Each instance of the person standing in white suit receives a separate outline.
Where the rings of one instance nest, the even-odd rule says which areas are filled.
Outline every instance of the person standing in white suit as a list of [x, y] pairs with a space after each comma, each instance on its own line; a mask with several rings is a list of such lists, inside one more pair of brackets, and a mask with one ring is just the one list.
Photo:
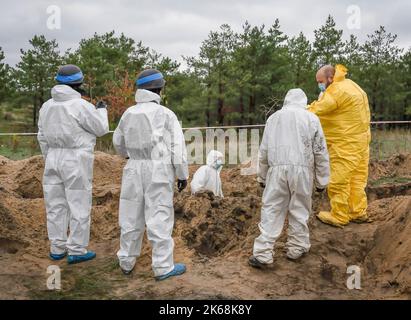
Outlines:
[[[100, 102], [95, 106], [81, 98], [81, 87], [84, 77], [79, 67], [72, 65], [67, 65], [60, 68], [56, 79], [58, 83], [51, 91], [52, 98], [41, 106], [38, 124], [38, 139], [45, 162], [43, 185], [45, 203], [47, 214], [47, 225], [48, 235], [51, 243], [50, 256], [51, 260], [62, 260], [68, 253], [68, 263], [72, 264], [86, 261], [96, 258], [96, 253], [87, 250], [90, 233], [90, 216], [92, 205], [92, 187], [94, 152], [97, 137], [101, 137], [109, 132], [109, 126], [107, 112], [107, 106], [104, 102]], [[71, 231], [68, 237], [68, 227]]]
[[183, 274], [187, 267], [183, 264], [174, 264], [173, 252], [174, 246], [172, 235], [174, 223], [174, 215], [173, 200], [175, 179], [178, 178], [178, 188], [180, 192], [186, 188], [189, 175], [188, 170], [186, 145], [181, 126], [174, 112], [160, 104], [161, 99], [160, 94], [165, 82], [163, 75], [158, 71], [151, 68], [140, 73], [137, 80], [136, 105], [128, 109], [123, 115], [113, 137], [113, 142], [118, 154], [129, 159], [123, 173], [120, 199], [119, 220], [121, 230], [120, 249], [117, 254], [122, 271], [126, 275], [131, 273], [141, 252], [144, 233], [147, 228], [147, 236], [152, 246], [152, 266], [156, 280], [164, 280], [170, 277]]
[[288, 92], [282, 109], [274, 114], [268, 119], [259, 153], [258, 180], [264, 189], [261, 219], [259, 226], [261, 234], [254, 242], [253, 256], [249, 258], [249, 263], [252, 267], [261, 268], [273, 263], [275, 243], [281, 234], [287, 214], [289, 222], [287, 250], [287, 257], [295, 261], [310, 250], [310, 244], [308, 222], [310, 216], [312, 203], [312, 195], [314, 184], [318, 192], [323, 192], [329, 183], [329, 156], [322, 128], [318, 117], [307, 111], [307, 97], [301, 89], [293, 89]]

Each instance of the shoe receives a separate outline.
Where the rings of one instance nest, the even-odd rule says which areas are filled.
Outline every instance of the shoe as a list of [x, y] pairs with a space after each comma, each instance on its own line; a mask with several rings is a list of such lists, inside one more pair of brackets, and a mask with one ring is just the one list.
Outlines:
[[342, 228], [345, 226], [346, 226], [350, 223], [341, 223], [340, 221], [333, 217], [331, 213], [329, 212], [320, 212], [317, 216], [318, 219], [325, 224], [327, 224], [335, 227]]
[[67, 256], [67, 252], [66, 252], [62, 254], [56, 254], [50, 253], [49, 255], [50, 259], [54, 261], [58, 261], [62, 260]]
[[306, 253], [306, 252], [299, 250], [289, 250], [286, 255], [289, 260], [296, 261], [302, 258]]
[[175, 276], [179, 276], [185, 273], [186, 271], [186, 266], [183, 264], [176, 264], [173, 270], [167, 274], [160, 276], [154, 278], [158, 281], [162, 281]]
[[258, 260], [258, 259], [253, 256], [251, 256], [248, 262], [251, 267], [258, 269], [264, 269], [269, 265], [264, 263], [263, 263]]
[[134, 267], [133, 269], [128, 271], [124, 269], [121, 268], [122, 273], [126, 276], [127, 276], [131, 275], [134, 270]]
[[68, 262], [68, 264], [76, 264], [92, 260], [95, 258], [96, 258], [96, 253], [91, 251], [88, 252], [88, 253], [84, 255], [72, 256], [68, 256], [67, 260]]

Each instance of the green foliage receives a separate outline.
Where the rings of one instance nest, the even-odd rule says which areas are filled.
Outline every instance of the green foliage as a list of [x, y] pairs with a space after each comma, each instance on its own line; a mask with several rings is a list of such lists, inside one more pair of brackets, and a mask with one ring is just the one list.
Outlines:
[[263, 116], [264, 111], [262, 106], [266, 105], [269, 100], [272, 96], [282, 95], [284, 90], [283, 83], [288, 82], [288, 72], [286, 72], [288, 60], [284, 44], [287, 39], [280, 30], [279, 22], [277, 19], [274, 24], [266, 33], [265, 26], [257, 27], [252, 27], [247, 21], [243, 28], [243, 33], [238, 36], [239, 40], [239, 44], [235, 50], [233, 62], [234, 75], [235, 85], [240, 89], [237, 95], [240, 107], [237, 112], [241, 113], [240, 114], [241, 123], [248, 123], [252, 124], [259, 121], [259, 116]]
[[314, 31], [315, 36], [315, 40], [313, 45], [314, 49], [314, 54], [316, 61], [317, 67], [327, 64], [334, 64], [338, 63], [343, 53], [343, 42], [342, 40], [343, 30], [337, 30], [335, 21], [331, 15], [329, 15], [326, 21], [325, 25]]
[[295, 87], [300, 87], [308, 91], [312, 91], [315, 85], [313, 82], [312, 75], [315, 71], [313, 67], [313, 58], [312, 47], [308, 39], [304, 35], [303, 33], [300, 33], [298, 37], [294, 37], [288, 40], [288, 53], [290, 57], [290, 64], [291, 68], [289, 68], [295, 72], [291, 72], [291, 81]]
[[63, 63], [71, 63], [79, 65], [85, 75], [85, 87], [93, 101], [101, 97], [109, 97], [117, 103], [116, 110], [124, 110], [133, 99], [133, 83], [136, 76], [141, 70], [150, 67], [159, 69], [165, 76], [167, 85], [163, 93], [163, 103], [173, 109], [186, 126], [251, 124], [264, 122], [269, 115], [281, 107], [283, 98], [289, 89], [299, 87], [303, 89], [311, 101], [317, 98], [318, 90], [315, 78], [316, 71], [321, 65], [342, 63], [349, 68], [349, 77], [358, 83], [368, 94], [373, 120], [406, 120], [411, 118], [411, 49], [404, 53], [396, 44], [397, 36], [388, 32], [382, 26], [369, 36], [363, 44], [353, 35], [346, 37], [336, 24], [332, 16], [328, 16], [324, 25], [314, 31], [314, 40], [312, 44], [303, 33], [290, 38], [282, 32], [279, 21], [275, 20], [272, 26], [253, 26], [247, 21], [240, 32], [234, 32], [229, 25], [223, 25], [216, 31], [212, 31], [202, 43], [197, 57], [184, 57], [184, 67], [175, 61], [158, 53], [123, 34], [117, 35], [112, 31], [101, 35], [95, 34], [90, 38], [81, 40], [78, 49], [60, 55], [56, 40], [46, 40], [44, 36], [35, 36], [30, 42], [32, 48], [22, 52], [21, 60], [13, 70], [3, 62], [4, 55], [0, 47], [0, 81], [5, 84], [0, 89], [0, 102], [5, 100], [12, 105], [23, 105], [28, 101], [34, 106], [33, 115], [35, 125], [38, 107], [48, 98], [58, 66]]
[[0, 90], [0, 103], [4, 102], [8, 97], [10, 90], [10, 68], [8, 64], [4, 63], [5, 56], [3, 51], [1, 47], [0, 48], [0, 81], [1, 85]]
[[[202, 43], [198, 59], [193, 57], [185, 59], [191, 71], [195, 75], [203, 86], [204, 94], [200, 95], [201, 102], [204, 106], [205, 117], [207, 125], [213, 125], [212, 118], [217, 118], [217, 123], [224, 124], [224, 111], [227, 86], [230, 80], [230, 65], [232, 60], [233, 50], [235, 46], [235, 35], [230, 26], [223, 24], [217, 32], [211, 31], [207, 39]], [[218, 107], [213, 108], [215, 102]], [[216, 110], [215, 114], [212, 109]]]
[[401, 89], [402, 85], [400, 76], [402, 71], [401, 69], [400, 58], [402, 51], [395, 43], [397, 36], [387, 32], [382, 25], [380, 28], [372, 34], [361, 48], [362, 63], [357, 77], [362, 86], [369, 96], [370, 105], [373, 112], [373, 118], [377, 120], [394, 120], [405, 113], [403, 102], [405, 92]]
[[141, 42], [137, 43], [132, 39], [127, 37], [123, 34], [118, 37], [114, 36], [116, 32], [112, 31], [102, 35], [95, 34], [91, 39], [82, 39], [77, 50], [73, 53], [69, 52], [66, 53], [66, 63], [76, 64], [81, 68], [85, 77], [85, 84], [88, 89], [88, 93], [91, 98], [104, 96], [106, 93], [106, 82], [118, 81], [123, 73], [126, 72], [133, 76], [142, 69], [145, 63], [149, 49], [143, 46]]
[[404, 108], [406, 111], [406, 115], [411, 116], [411, 49], [409, 49], [404, 55], [401, 60], [400, 67], [401, 65], [401, 76], [402, 90], [400, 90], [404, 93], [403, 100], [403, 104]]
[[370, 185], [375, 187], [378, 186], [387, 185], [391, 185], [406, 184], [411, 183], [411, 179], [404, 177], [382, 177], [384, 178], [380, 178], [374, 181], [371, 181]]
[[21, 48], [21, 61], [17, 64], [14, 75], [17, 80], [18, 91], [22, 94], [30, 98], [33, 105], [33, 125], [36, 125], [37, 119], [37, 113], [39, 108], [50, 96], [50, 89], [54, 84], [54, 80], [58, 67], [62, 64], [62, 59], [58, 50], [58, 45], [55, 39], [48, 41], [43, 35], [39, 36], [35, 35], [29, 42], [33, 47], [26, 51]]

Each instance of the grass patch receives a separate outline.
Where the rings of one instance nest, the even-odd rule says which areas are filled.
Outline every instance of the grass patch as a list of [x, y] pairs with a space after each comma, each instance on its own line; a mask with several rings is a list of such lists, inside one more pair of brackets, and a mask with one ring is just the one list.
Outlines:
[[83, 275], [75, 279], [74, 286], [68, 290], [64, 290], [65, 283], [62, 284], [63, 290], [59, 291], [47, 290], [30, 290], [30, 298], [34, 300], [105, 300], [110, 299], [109, 293], [111, 287], [109, 283], [105, 279], [105, 277], [95, 278], [91, 278]]
[[[384, 160], [390, 158], [392, 155], [401, 153], [406, 154], [411, 153], [411, 128], [408, 126], [398, 126], [394, 128], [387, 126], [372, 126], [371, 159]], [[5, 133], [30, 132], [37, 132], [37, 129], [32, 127], [32, 107], [21, 107], [17, 108], [9, 105], [4, 104], [0, 106], [0, 132]], [[40, 150], [37, 141], [36, 137], [22, 136], [17, 137], [0, 137], [0, 154], [14, 160], [17, 160], [40, 154]], [[109, 134], [104, 137], [97, 139], [95, 150], [105, 152], [111, 154], [116, 154], [112, 144], [112, 135]], [[226, 155], [228, 150], [228, 140], [226, 146]], [[260, 135], [260, 140], [262, 137], [262, 129]], [[203, 134], [205, 140], [205, 132]]]
[[[91, 265], [86, 265], [68, 266], [61, 270], [62, 290], [56, 291], [44, 289], [45, 290], [33, 290], [34, 284], [26, 284], [30, 289], [30, 298], [36, 300], [107, 300], [117, 298], [112, 295], [114, 290], [113, 286], [127, 281], [127, 278], [121, 276], [120, 272], [113, 275], [114, 271], [118, 271], [118, 266], [114, 259], [109, 258], [103, 261], [95, 262]], [[36, 288], [44, 287], [46, 285], [37, 283]]]
[[399, 177], [383, 177], [376, 180], [370, 182], [370, 185], [375, 187], [377, 186], [386, 185], [391, 184], [389, 185], [396, 184], [404, 184], [409, 183], [411, 182], [411, 178]]
[[4, 145], [0, 145], [0, 155], [10, 159], [13, 160], [20, 160], [28, 158], [36, 155], [40, 155], [41, 154], [40, 150], [33, 150], [32, 148], [28, 147], [20, 147], [16, 149], [13, 148], [9, 146]]
[[392, 155], [401, 153], [406, 154], [411, 153], [411, 131], [409, 127], [398, 128], [394, 129], [379, 130], [375, 129], [372, 130], [371, 155], [371, 159], [384, 160], [390, 158]]

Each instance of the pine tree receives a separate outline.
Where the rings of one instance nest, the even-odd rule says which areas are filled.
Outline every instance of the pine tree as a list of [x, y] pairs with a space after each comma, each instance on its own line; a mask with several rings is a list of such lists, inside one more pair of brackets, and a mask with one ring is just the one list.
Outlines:
[[[290, 70], [292, 70], [290, 84], [294, 87], [302, 88], [312, 100], [318, 96], [317, 91], [317, 86], [315, 80], [316, 65], [315, 64], [312, 50], [312, 46], [310, 42], [305, 36], [302, 32], [296, 37], [294, 37], [288, 40], [288, 53], [290, 57]], [[315, 93], [312, 96], [311, 93]]]
[[230, 26], [226, 25], [221, 25], [219, 32], [211, 31], [207, 39], [202, 44], [198, 58], [191, 58], [187, 59], [187, 63], [198, 76], [206, 88], [207, 103], [206, 104], [206, 114], [207, 124], [211, 125], [212, 109], [213, 102], [216, 102], [217, 123], [223, 125], [225, 115], [224, 110], [226, 95], [226, 86], [229, 79], [229, 65], [231, 61], [236, 39], [235, 35]]
[[338, 63], [344, 51], [344, 44], [342, 38], [343, 30], [336, 29], [336, 24], [333, 17], [329, 15], [326, 21], [325, 25], [314, 31], [315, 36], [315, 40], [313, 44], [314, 50], [314, 54], [316, 61], [318, 67], [322, 66], [326, 64], [334, 64]]
[[10, 73], [10, 69], [9, 65], [4, 62], [5, 56], [3, 51], [1, 47], [0, 48], [0, 103], [4, 102], [8, 97], [10, 85], [9, 80], [10, 82], [10, 76], [9, 78]]
[[97, 97], [101, 97], [107, 94], [106, 83], [113, 81], [121, 83], [124, 79], [125, 71], [132, 77], [135, 77], [144, 67], [148, 58], [149, 49], [143, 46], [141, 42], [136, 43], [133, 39], [129, 38], [122, 34], [118, 37], [115, 36], [115, 32], [111, 31], [102, 35], [95, 34], [92, 38], [80, 40], [79, 48], [74, 52], [67, 53], [66, 62], [78, 65], [82, 70], [85, 76], [85, 85], [88, 89], [89, 96], [93, 99]]
[[20, 92], [24, 95], [30, 97], [33, 105], [33, 126], [37, 126], [37, 116], [39, 107], [50, 97], [50, 90], [55, 82], [54, 78], [55, 78], [58, 68], [62, 64], [62, 59], [58, 50], [58, 45], [56, 40], [48, 40], [42, 35], [38, 36], [36, 35], [29, 42], [32, 47], [26, 51], [21, 48], [21, 60], [16, 67], [16, 75]]
[[369, 95], [371, 107], [374, 114], [374, 118], [378, 120], [391, 120], [398, 119], [399, 114], [404, 114], [404, 110], [397, 110], [401, 97], [401, 87], [399, 75], [400, 70], [400, 57], [402, 50], [395, 43], [397, 36], [387, 32], [382, 25], [380, 28], [370, 35], [368, 35], [368, 39], [361, 49], [361, 54], [364, 61], [360, 74], [361, 84]]
[[411, 119], [411, 47], [403, 56], [401, 60], [401, 81], [403, 85], [402, 87], [403, 97], [403, 108], [405, 111], [405, 115], [409, 116], [407, 117], [409, 118], [403, 118], [404, 120]]

